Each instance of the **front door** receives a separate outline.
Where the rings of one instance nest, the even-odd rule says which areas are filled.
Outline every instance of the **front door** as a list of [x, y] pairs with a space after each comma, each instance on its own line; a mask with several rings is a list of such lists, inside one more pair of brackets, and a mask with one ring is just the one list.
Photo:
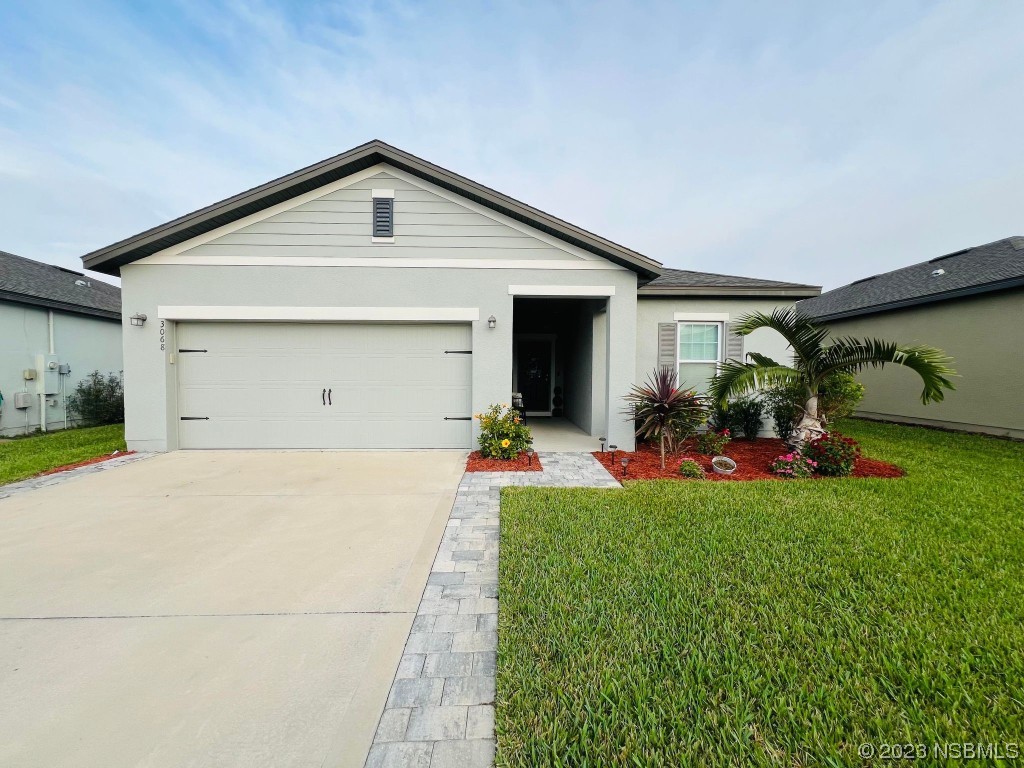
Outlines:
[[551, 410], [551, 390], [552, 344], [548, 339], [523, 339], [518, 342], [518, 387], [523, 396], [524, 406], [528, 413], [550, 414]]

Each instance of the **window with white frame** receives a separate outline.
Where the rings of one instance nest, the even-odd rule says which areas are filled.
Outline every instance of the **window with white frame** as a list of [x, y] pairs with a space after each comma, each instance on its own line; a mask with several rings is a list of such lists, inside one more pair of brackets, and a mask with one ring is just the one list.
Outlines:
[[701, 393], [706, 392], [712, 378], [717, 374], [719, 363], [722, 359], [723, 323], [719, 322], [678, 321], [678, 373], [681, 386], [694, 389]]

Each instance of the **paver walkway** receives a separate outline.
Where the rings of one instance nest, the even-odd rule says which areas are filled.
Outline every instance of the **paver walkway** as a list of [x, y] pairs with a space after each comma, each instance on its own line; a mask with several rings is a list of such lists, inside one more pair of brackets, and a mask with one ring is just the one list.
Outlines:
[[0, 486], [0, 500], [23, 492], [56, 485], [81, 476], [107, 471], [123, 465], [148, 458], [156, 454], [150, 453], [127, 453], [92, 464], [87, 465], [46, 475], [38, 476]]
[[500, 490], [504, 486], [619, 488], [619, 483], [588, 453], [539, 453], [544, 472], [466, 473], [462, 478], [444, 535], [431, 570], [365, 768], [487, 768], [495, 762], [494, 706], [497, 638], [499, 518]]

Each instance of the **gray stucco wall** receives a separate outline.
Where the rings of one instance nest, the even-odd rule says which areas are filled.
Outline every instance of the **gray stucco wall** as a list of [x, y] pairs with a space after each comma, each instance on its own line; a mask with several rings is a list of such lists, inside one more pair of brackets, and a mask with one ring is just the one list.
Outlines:
[[1024, 290], [1019, 289], [828, 323], [833, 335], [870, 336], [907, 344], [928, 344], [939, 348], [954, 358], [953, 366], [960, 376], [954, 380], [956, 391], [946, 393], [944, 401], [923, 405], [920, 400], [921, 385], [919, 377], [911, 371], [895, 366], [866, 371], [859, 377], [867, 389], [858, 414], [864, 417], [924, 424], [946, 428], [1024, 438]]
[[[620, 397], [630, 386], [635, 365], [636, 324], [636, 275], [623, 269], [589, 270], [295, 266], [195, 266], [136, 263], [122, 268], [122, 292], [125, 314], [146, 313], [150, 319], [143, 328], [126, 328], [124, 337], [127, 437], [130, 448], [138, 450], [176, 449], [176, 375], [168, 353], [174, 349], [174, 323], [165, 323], [166, 349], [161, 352], [159, 306], [458, 307], [479, 308], [480, 320], [472, 324], [473, 348], [473, 408], [476, 413], [496, 402], [509, 402], [512, 385], [513, 298], [509, 293], [509, 285], [612, 286], [616, 291], [609, 301], [610, 328], [605, 341], [611, 351], [605, 389], [620, 395], [601, 411], [615, 413], [609, 437], [621, 447], [633, 444], [629, 425], [618, 416], [622, 408]], [[487, 328], [487, 318], [493, 314], [498, 322], [494, 330]]]
[[[41, 372], [35, 381], [24, 381], [23, 374], [24, 369], [37, 369], [37, 355], [49, 353], [49, 337], [47, 309], [5, 302], [0, 304], [0, 386], [4, 399], [0, 420], [0, 435], [22, 434], [40, 427], [40, 406], [37, 394]], [[71, 373], [64, 382], [66, 392], [70, 394], [79, 381], [95, 369], [105, 373], [122, 371], [121, 327], [118, 322], [58, 311], [54, 311], [54, 348], [58, 361], [71, 365]], [[55, 395], [56, 405], [46, 405], [47, 429], [64, 428], [64, 398], [60, 395]], [[31, 407], [27, 410], [14, 408], [14, 394], [20, 391], [27, 391], [33, 394]]]
[[[779, 307], [793, 306], [793, 301], [786, 299], [758, 298], [722, 298], [688, 297], [654, 298], [640, 296], [638, 303], [636, 376], [638, 381], [643, 380], [658, 366], [657, 328], [659, 323], [673, 322], [675, 313], [707, 314], [712, 313], [727, 314], [732, 321], [747, 313], [757, 311], [769, 313]], [[773, 331], [761, 328], [745, 338], [744, 347], [745, 352], [759, 352], [782, 362], [790, 362], [788, 346], [782, 337]]]
[[[637, 353], [635, 373], [636, 381], [644, 381], [658, 367], [658, 324], [674, 322], [676, 312], [690, 315], [723, 314], [728, 316], [728, 321], [734, 321], [748, 313], [758, 311], [769, 313], [779, 307], [793, 306], [793, 301], [788, 299], [758, 298], [673, 297], [664, 298], [641, 297], [638, 301], [638, 314], [636, 347]], [[756, 352], [767, 355], [780, 362], [790, 363], [792, 357], [787, 344], [779, 334], [767, 329], [760, 329], [744, 338], [744, 352]], [[769, 417], [765, 417], [762, 436], [774, 436]]]
[[604, 368], [595, 368], [594, 315], [598, 308], [588, 301], [580, 309], [570, 337], [566, 340], [566, 376], [574, 385], [566, 387], [565, 416], [583, 430], [593, 434], [594, 415], [593, 388], [595, 381], [604, 375]]

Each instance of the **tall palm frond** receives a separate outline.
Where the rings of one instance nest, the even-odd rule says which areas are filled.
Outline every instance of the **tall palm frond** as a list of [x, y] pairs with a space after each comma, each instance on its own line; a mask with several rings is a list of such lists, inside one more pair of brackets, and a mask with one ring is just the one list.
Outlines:
[[741, 335], [746, 335], [761, 328], [770, 328], [781, 334], [790, 345], [798, 359], [805, 363], [809, 363], [820, 353], [821, 347], [828, 334], [827, 329], [817, 325], [810, 318], [793, 308], [777, 308], [770, 315], [760, 312], [751, 313], [743, 316], [731, 328], [732, 332]]
[[887, 364], [901, 365], [916, 371], [924, 384], [920, 400], [925, 404], [945, 399], [943, 389], [956, 390], [949, 377], [957, 375], [951, 365], [952, 359], [936, 348], [924, 345], [904, 346], [878, 339], [859, 339], [846, 337], [838, 339], [823, 351], [816, 372], [822, 377], [834, 371], [858, 372], [868, 367], [882, 368]]
[[778, 364], [770, 365], [761, 365], [755, 359], [755, 363], [741, 363], [730, 361], [723, 363], [718, 374], [711, 382], [709, 394], [713, 401], [722, 406], [726, 406], [730, 397], [737, 397], [755, 390], [783, 384], [805, 383], [805, 374], [795, 368]]
[[839, 338], [827, 344], [828, 330], [794, 308], [780, 308], [769, 314], [758, 312], [740, 317], [731, 330], [741, 336], [761, 328], [771, 328], [784, 337], [795, 355], [792, 366], [781, 365], [770, 357], [756, 353], [748, 353], [749, 363], [730, 359], [722, 364], [710, 387], [711, 397], [721, 406], [726, 406], [729, 398], [767, 387], [800, 384], [806, 393], [806, 402], [797, 405], [804, 415], [786, 439], [791, 448], [799, 449], [807, 442], [823, 432], [823, 421], [818, 400], [819, 391], [829, 376], [838, 373], [857, 373], [869, 367], [881, 368], [888, 364], [900, 365], [915, 371], [923, 381], [922, 402], [942, 401], [945, 389], [955, 389], [950, 377], [955, 375], [951, 359], [938, 349], [924, 345], [908, 346], [876, 339]]

